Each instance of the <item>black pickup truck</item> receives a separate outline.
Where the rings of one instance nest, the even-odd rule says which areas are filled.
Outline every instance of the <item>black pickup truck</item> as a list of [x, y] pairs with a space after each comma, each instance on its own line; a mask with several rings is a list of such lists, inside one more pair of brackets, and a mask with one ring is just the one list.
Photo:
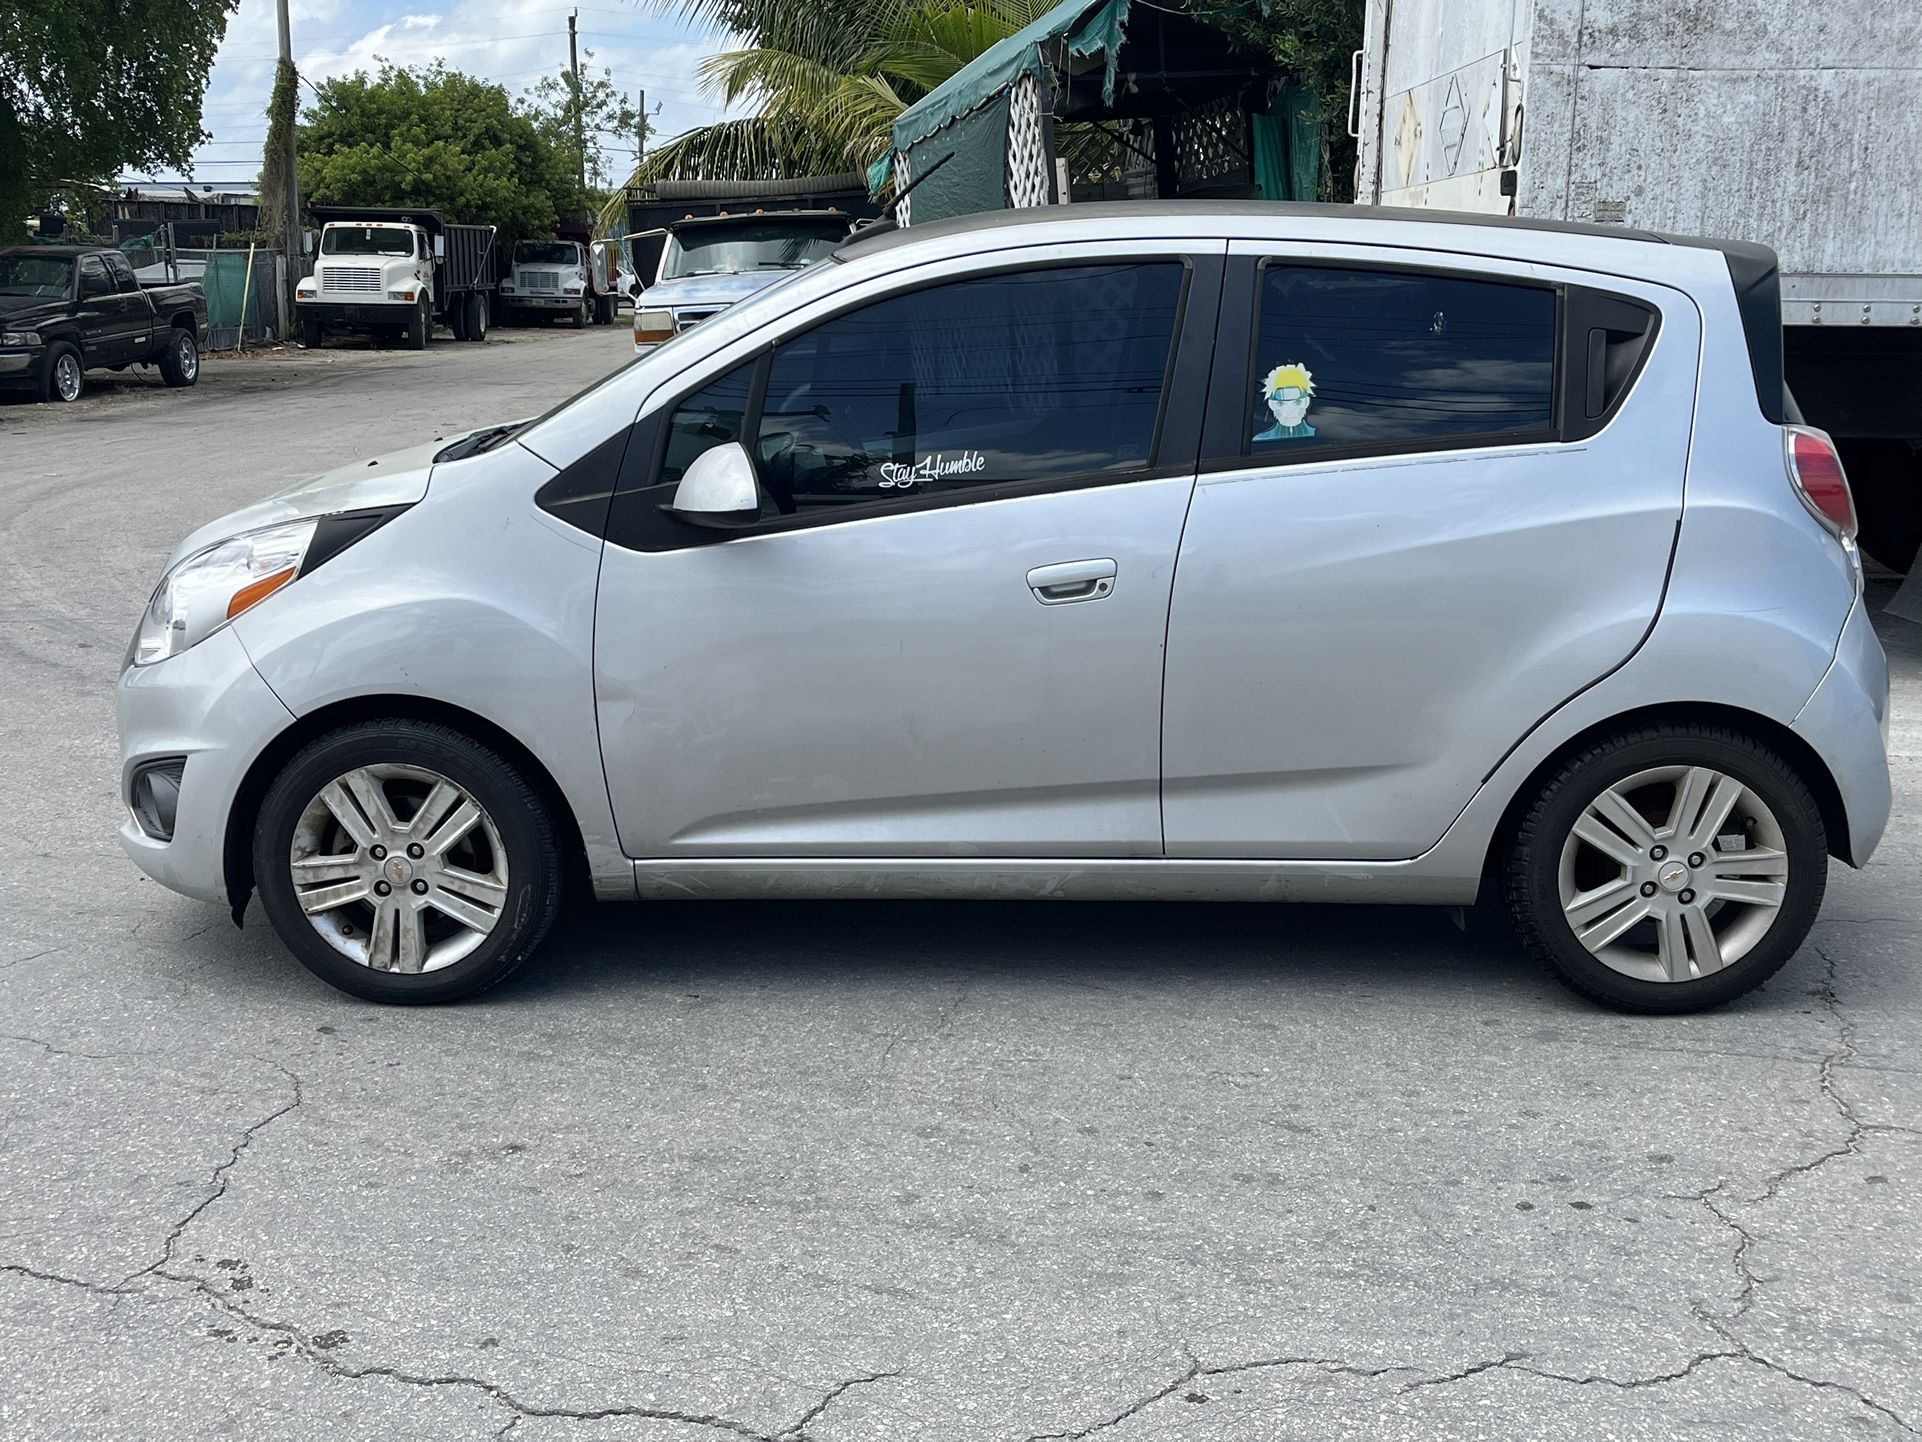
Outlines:
[[167, 386], [193, 386], [199, 374], [199, 342], [206, 329], [205, 297], [197, 284], [142, 285], [122, 252], [108, 247], [35, 245], [0, 248], [0, 387], [32, 389], [40, 399], [70, 402], [81, 396], [84, 372], [95, 367], [123, 370], [130, 364], [156, 364]]

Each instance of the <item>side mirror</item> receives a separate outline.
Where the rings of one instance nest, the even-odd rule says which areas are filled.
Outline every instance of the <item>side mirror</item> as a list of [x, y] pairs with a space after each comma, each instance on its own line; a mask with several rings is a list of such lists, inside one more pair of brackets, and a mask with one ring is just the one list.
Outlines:
[[729, 442], [704, 451], [686, 469], [677, 487], [668, 513], [689, 524], [711, 528], [736, 528], [751, 524], [760, 516], [760, 493], [753, 465], [747, 452], [739, 443]]
[[437, 233], [433, 238], [433, 254], [436, 261], [445, 260], [445, 236]]
[[316, 233], [310, 229], [303, 229], [301, 233], [301, 247], [303, 255], [310, 255], [314, 253], [316, 242]]

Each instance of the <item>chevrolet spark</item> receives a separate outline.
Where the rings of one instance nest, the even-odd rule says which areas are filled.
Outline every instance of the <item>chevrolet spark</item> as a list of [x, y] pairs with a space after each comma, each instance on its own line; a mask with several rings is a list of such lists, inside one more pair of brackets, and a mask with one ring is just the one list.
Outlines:
[[285, 946], [333, 985], [382, 1002], [442, 1002], [495, 984], [536, 951], [574, 874], [604, 900], [800, 896], [1299, 900], [1464, 905], [1497, 886], [1526, 945], [1580, 994], [1627, 1010], [1687, 1011], [1740, 995], [1783, 965], [1815, 920], [1830, 858], [1866, 863], [1888, 820], [1887, 665], [1865, 615], [1851, 501], [1834, 449], [1784, 391], [1776, 262], [1765, 248], [1594, 228], [1340, 208], [1161, 202], [1016, 211], [857, 235], [826, 261], [687, 331], [542, 417], [353, 466], [202, 527], [175, 551], [142, 619], [118, 687], [126, 850], [152, 878], [239, 915], [255, 893]]

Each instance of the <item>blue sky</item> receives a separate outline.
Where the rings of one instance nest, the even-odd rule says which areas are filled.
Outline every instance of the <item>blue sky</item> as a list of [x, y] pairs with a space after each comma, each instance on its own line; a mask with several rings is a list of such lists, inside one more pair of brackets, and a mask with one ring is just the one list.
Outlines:
[[[451, 67], [498, 81], [515, 96], [567, 65], [567, 12], [578, 7], [582, 64], [609, 68], [616, 87], [628, 94], [645, 87], [658, 141], [723, 116], [716, 99], [702, 93], [695, 71], [701, 58], [726, 47], [721, 36], [689, 27], [666, 14], [664, 4], [635, 5], [612, 0], [574, 6], [529, 0], [415, 0], [410, 4], [383, 4], [370, 0], [291, 0], [292, 38], [296, 67], [307, 81], [376, 68], [382, 58], [411, 65], [441, 58]], [[278, 49], [274, 0], [242, 0], [228, 25], [210, 80], [202, 123], [212, 137], [196, 154], [193, 181], [216, 186], [253, 182], [257, 178], [266, 123], [263, 113]], [[612, 159], [632, 161], [632, 141], [604, 136]], [[312, 100], [312, 91], [302, 85], [303, 111]], [[175, 172], [158, 171], [150, 178], [175, 179]]]

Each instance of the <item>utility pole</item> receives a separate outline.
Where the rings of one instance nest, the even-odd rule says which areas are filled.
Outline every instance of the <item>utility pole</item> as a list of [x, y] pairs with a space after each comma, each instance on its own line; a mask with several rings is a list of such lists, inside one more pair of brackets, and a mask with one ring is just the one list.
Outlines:
[[649, 125], [646, 107], [646, 88], [640, 88], [637, 93], [638, 132], [637, 139], [637, 166], [645, 157], [649, 132]]
[[[283, 234], [282, 239], [286, 284], [283, 302], [289, 325], [295, 313], [295, 297], [302, 261], [302, 234], [296, 158], [297, 145], [291, 134], [279, 160], [282, 168], [281, 182], [283, 197]], [[277, 0], [279, 62], [291, 70], [293, 63], [290, 32], [289, 0]], [[294, 110], [298, 113], [297, 95]]]
[[581, 189], [585, 193], [586, 185], [583, 93], [579, 68], [577, 40], [577, 26], [578, 10], [570, 10], [568, 24], [574, 117], [579, 163]]

